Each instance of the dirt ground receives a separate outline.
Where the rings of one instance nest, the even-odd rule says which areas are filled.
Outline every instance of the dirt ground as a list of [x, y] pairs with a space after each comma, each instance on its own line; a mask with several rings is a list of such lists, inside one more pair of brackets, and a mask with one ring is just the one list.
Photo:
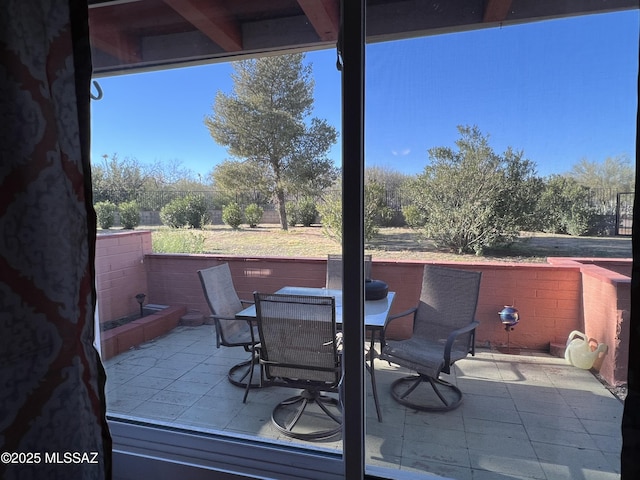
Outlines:
[[[377, 258], [400, 259], [466, 261], [476, 261], [480, 259], [492, 261], [525, 262], [544, 262], [547, 257], [577, 257], [632, 258], [631, 237], [575, 237], [563, 235], [523, 232], [515, 242], [507, 247], [486, 252], [484, 256], [460, 255], [445, 249], [440, 249], [430, 240], [423, 237], [420, 232], [405, 228], [382, 228], [376, 238], [366, 246], [366, 252]], [[277, 225], [260, 226], [256, 228], [245, 228], [235, 231], [223, 226], [210, 227], [206, 229], [205, 251], [218, 254], [324, 257], [329, 253], [339, 253], [341, 249], [340, 245], [323, 234], [321, 226], [295, 227], [283, 232]]]

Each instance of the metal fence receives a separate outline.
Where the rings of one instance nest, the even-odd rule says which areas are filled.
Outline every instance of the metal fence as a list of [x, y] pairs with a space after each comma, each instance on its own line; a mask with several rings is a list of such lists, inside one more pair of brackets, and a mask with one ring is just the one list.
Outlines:
[[626, 192], [624, 193], [618, 193], [616, 197], [616, 235], [630, 236], [632, 233], [634, 198], [635, 194], [632, 192]]

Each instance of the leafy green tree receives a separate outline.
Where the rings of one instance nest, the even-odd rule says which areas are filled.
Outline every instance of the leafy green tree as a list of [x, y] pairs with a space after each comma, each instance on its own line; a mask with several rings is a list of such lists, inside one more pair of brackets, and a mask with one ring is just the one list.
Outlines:
[[206, 117], [204, 122], [216, 143], [227, 147], [232, 156], [261, 167], [261, 176], [253, 179], [256, 183], [265, 182], [278, 210], [282, 229], [287, 230], [286, 198], [288, 194], [306, 191], [310, 193], [329, 186], [337, 176], [336, 169], [327, 157], [328, 150], [337, 140], [337, 131], [325, 121], [317, 118], [309, 118], [312, 112], [314, 82], [311, 76], [311, 65], [304, 65], [304, 54], [289, 54], [234, 62], [234, 89], [232, 94], [217, 92], [212, 115]]
[[630, 192], [634, 191], [635, 183], [635, 169], [631, 162], [627, 156], [622, 155], [614, 157], [608, 157], [604, 161], [600, 162], [583, 159], [573, 165], [571, 170], [567, 175], [581, 185], [595, 189], [611, 189], [618, 192]]
[[386, 166], [371, 166], [365, 168], [365, 183], [371, 182], [375, 182], [383, 186], [386, 192], [399, 192], [402, 188], [412, 177], [412, 176], [405, 174]]
[[128, 158], [120, 159], [117, 154], [113, 154], [110, 159], [107, 155], [103, 156], [102, 162], [92, 165], [92, 179], [95, 201], [104, 201], [108, 200], [117, 204], [135, 200], [138, 192], [144, 189], [145, 183], [149, 180], [150, 176], [146, 168], [141, 165], [136, 159]]
[[182, 161], [178, 159], [163, 161], [158, 161], [151, 165], [144, 167], [147, 174], [147, 181], [146, 185], [148, 189], [159, 190], [170, 190], [193, 191], [203, 190], [206, 186], [201, 177], [188, 168], [184, 167]]
[[409, 187], [414, 204], [425, 222], [425, 233], [439, 245], [460, 253], [475, 252], [478, 256], [487, 248], [511, 241], [532, 219], [542, 182], [536, 176], [533, 163], [523, 158], [523, 152], [514, 152], [510, 146], [502, 155], [496, 154], [489, 144], [487, 136], [483, 136], [477, 126], [459, 126], [460, 139], [456, 141], [457, 150], [447, 147], [437, 147], [429, 150], [430, 163], [425, 167], [424, 172], [416, 177]]
[[233, 161], [225, 160], [214, 167], [210, 175], [210, 177], [216, 189], [222, 196], [223, 201], [227, 203], [232, 201], [262, 204], [271, 196], [268, 180], [264, 175], [264, 168], [258, 162], [246, 161]]

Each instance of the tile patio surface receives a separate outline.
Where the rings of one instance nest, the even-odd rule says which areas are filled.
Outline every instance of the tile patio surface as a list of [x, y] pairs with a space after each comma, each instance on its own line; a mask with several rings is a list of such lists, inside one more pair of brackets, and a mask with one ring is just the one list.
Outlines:
[[[476, 355], [456, 363], [455, 372], [446, 379], [458, 385], [464, 393], [464, 403], [456, 410], [444, 413], [417, 412], [397, 404], [390, 396], [389, 389], [391, 382], [408, 371], [376, 360], [376, 376], [384, 422], [378, 423], [367, 375], [367, 464], [415, 472], [426, 472], [461, 480], [548, 479], [606, 480], [619, 478], [621, 439], [620, 428], [623, 406], [590, 372], [570, 366], [562, 359], [544, 355], [531, 356], [503, 354], [481, 349]], [[205, 325], [197, 327], [178, 327], [168, 334], [106, 361], [108, 410], [110, 414], [156, 420], [165, 424], [207, 431], [222, 431], [243, 436], [258, 436], [280, 442], [304, 443], [312, 448], [342, 451], [340, 438], [315, 442], [304, 442], [285, 437], [272, 427], [270, 417], [273, 406], [296, 393], [293, 389], [276, 387], [251, 390], [246, 404], [241, 403], [244, 390], [230, 384], [225, 376], [229, 367], [248, 357], [241, 348], [215, 348], [214, 326]]]

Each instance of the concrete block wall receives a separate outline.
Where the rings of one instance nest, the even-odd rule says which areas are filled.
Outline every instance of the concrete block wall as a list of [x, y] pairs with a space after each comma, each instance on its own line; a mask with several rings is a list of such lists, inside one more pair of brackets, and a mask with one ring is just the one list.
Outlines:
[[571, 266], [581, 271], [582, 293], [581, 299], [583, 316], [583, 321], [578, 329], [586, 334], [588, 338], [593, 340], [592, 347], [599, 343], [608, 345], [608, 351], [597, 360], [594, 366], [610, 385], [626, 384], [629, 347], [630, 323], [631, 261], [611, 261], [575, 258], [562, 259], [550, 259], [553, 263]]
[[[507, 334], [499, 319], [498, 313], [504, 305], [515, 305], [520, 311], [521, 321], [509, 336], [510, 346], [533, 349], [548, 349], [550, 342], [565, 341], [570, 331], [581, 326], [580, 271], [576, 268], [538, 264], [516, 264], [482, 263], [473, 264], [439, 263], [444, 266], [483, 272], [477, 316], [481, 324], [477, 332], [477, 343], [489, 346], [507, 345]], [[321, 287], [325, 284], [326, 266], [325, 259], [309, 258], [252, 258], [205, 255], [154, 255], [147, 255], [145, 260], [148, 270], [150, 301], [184, 306], [208, 314], [208, 309], [196, 271], [225, 262], [229, 263], [236, 289], [241, 298], [251, 299], [253, 291], [273, 292], [286, 285]], [[417, 304], [420, 292], [424, 261], [390, 261], [373, 259], [372, 278], [385, 281], [396, 294], [392, 313], [398, 313]], [[411, 334], [411, 321], [407, 320], [394, 322], [394, 328], [390, 330], [390, 335], [401, 338]]]
[[98, 234], [96, 245], [96, 283], [98, 303], [98, 311], [100, 322], [115, 320], [129, 315], [139, 311], [139, 305], [134, 296], [139, 293], [147, 293], [147, 273], [144, 263], [145, 255], [152, 253], [151, 235], [150, 231], [134, 230], [103, 233]]
[[[549, 258], [547, 263], [520, 263], [480, 262], [474, 263], [436, 262], [449, 267], [483, 272], [477, 315], [480, 325], [477, 331], [477, 345], [492, 347], [509, 346], [522, 349], [548, 350], [551, 344], [564, 344], [571, 330], [578, 330], [610, 346], [609, 352], [596, 367], [608, 383], [615, 385], [626, 381], [630, 298], [630, 279], [623, 274], [630, 270], [631, 260], [618, 260], [609, 263], [605, 260]], [[228, 262], [240, 298], [251, 299], [254, 291], [272, 292], [286, 285], [321, 287], [325, 284], [326, 260], [321, 258], [248, 257], [208, 255], [151, 254], [151, 232], [134, 231], [112, 235], [99, 235], [96, 261], [100, 317], [110, 320], [136, 311], [138, 307], [134, 297], [136, 293], [147, 293], [146, 303], [160, 303], [210, 314], [196, 270]], [[380, 260], [373, 258], [372, 277], [385, 281], [396, 294], [392, 313], [398, 313], [417, 304], [420, 292], [423, 268], [425, 261]], [[499, 319], [498, 313], [504, 305], [514, 305], [519, 311], [521, 320], [508, 335]], [[389, 333], [398, 338], [407, 337], [411, 331], [410, 318], [395, 323]]]

